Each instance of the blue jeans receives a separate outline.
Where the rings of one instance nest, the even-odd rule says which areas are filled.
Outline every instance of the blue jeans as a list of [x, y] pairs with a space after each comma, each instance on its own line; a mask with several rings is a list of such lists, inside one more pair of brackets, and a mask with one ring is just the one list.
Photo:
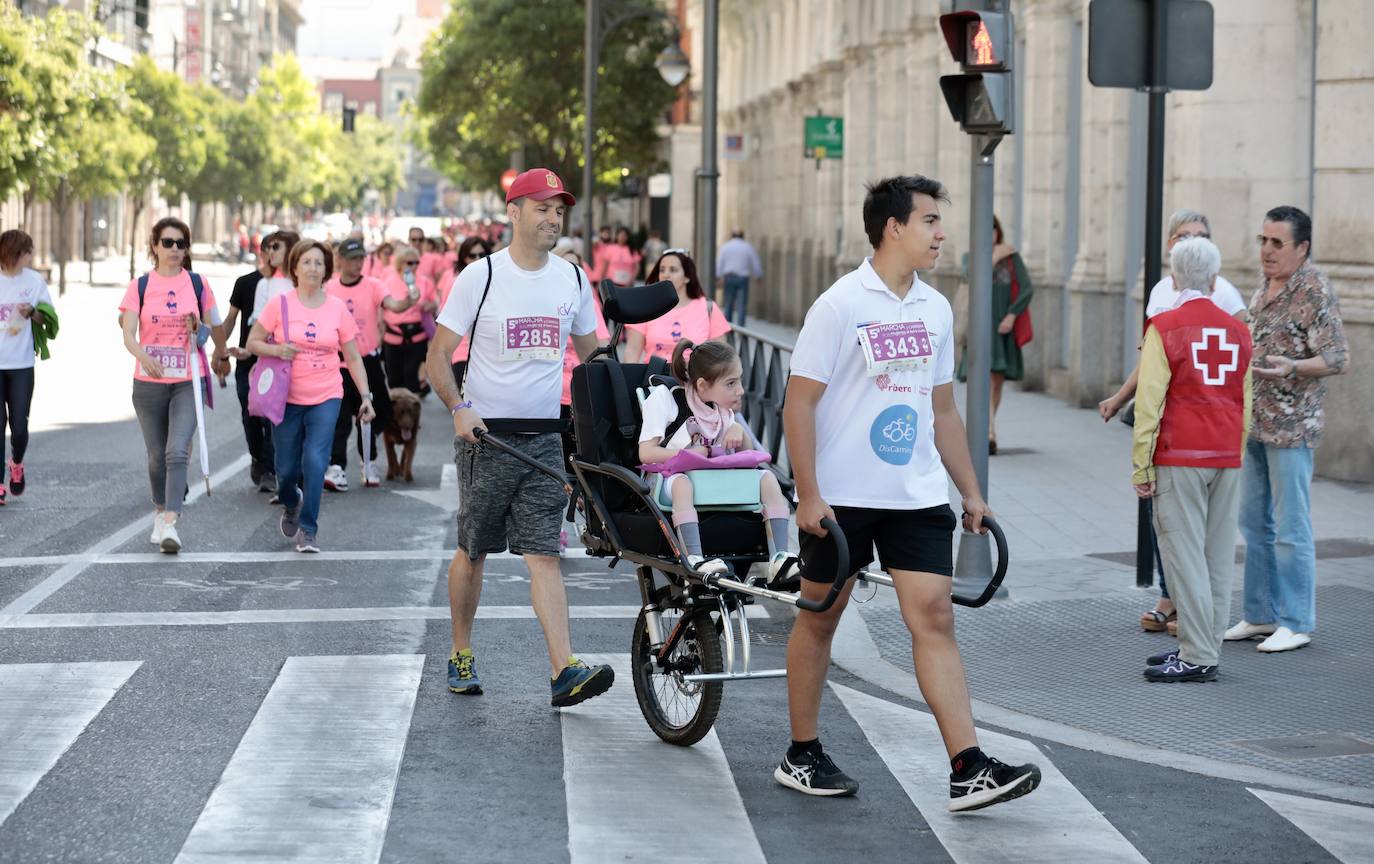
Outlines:
[[722, 311], [728, 321], [739, 326], [745, 326], [750, 277], [732, 274], [723, 276], [723, 292]]
[[1305, 447], [1284, 448], [1267, 446], [1252, 440], [1247, 442], [1243, 472], [1243, 483], [1239, 522], [1246, 544], [1244, 575], [1244, 617], [1249, 624], [1278, 624], [1298, 633], [1311, 633], [1315, 627], [1315, 552], [1310, 513], [1310, 486], [1313, 470], [1313, 450]]
[[304, 533], [314, 535], [318, 530], [318, 519], [322, 496], [324, 474], [328, 464], [341, 399], [336, 398], [314, 405], [287, 404], [281, 423], [272, 428], [279, 501], [287, 509], [300, 506], [299, 524]]

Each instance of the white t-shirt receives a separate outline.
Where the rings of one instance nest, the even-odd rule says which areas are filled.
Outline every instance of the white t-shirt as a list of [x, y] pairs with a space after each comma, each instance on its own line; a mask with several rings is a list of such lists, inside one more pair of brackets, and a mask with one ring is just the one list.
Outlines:
[[[587, 335], [596, 332], [597, 317], [590, 286], [580, 276], [581, 268], [553, 255], [539, 271], [523, 271], [511, 258], [507, 249], [461, 271], [436, 321], [460, 336], [471, 336], [464, 395], [482, 418], [557, 419], [560, 410], [564, 347], [571, 335]], [[470, 334], [489, 272], [486, 262], [491, 263], [492, 281], [474, 333]]]
[[249, 327], [257, 321], [268, 301], [288, 292], [294, 289], [294, 285], [290, 278], [273, 276], [262, 278], [256, 288], [253, 310], [248, 320]]
[[[1176, 289], [1171, 275], [1166, 275], [1151, 290], [1147, 304], [1147, 317], [1151, 317], [1174, 308], [1178, 305], [1180, 292]], [[1238, 290], [1231, 282], [1218, 275], [1215, 286], [1210, 298], [1216, 305], [1228, 314], [1233, 316], [1247, 307]]]
[[[651, 388], [642, 406], [642, 422], [639, 442], [642, 443], [657, 438], [662, 438], [668, 427], [679, 415], [680, 410], [671, 388], [659, 385]], [[660, 441], [660, 446], [671, 449], [682, 449], [692, 446], [691, 434], [687, 427], [688, 423], [682, 423], [668, 442]]]
[[954, 378], [953, 313], [948, 300], [917, 276], [904, 299], [892, 294], [867, 260], [857, 269], [843, 276], [818, 298], [807, 315], [792, 356], [790, 373], [827, 384], [816, 410], [816, 471], [820, 494], [829, 505], [886, 509], [920, 509], [949, 503], [947, 475], [934, 442], [932, 388], [950, 383]]
[[32, 269], [24, 269], [16, 276], [7, 276], [0, 272], [0, 369], [19, 369], [32, 368], [35, 364], [34, 346], [31, 320], [23, 318], [19, 312], [19, 305], [25, 303], [35, 307], [40, 303], [52, 303], [48, 288], [40, 275]]

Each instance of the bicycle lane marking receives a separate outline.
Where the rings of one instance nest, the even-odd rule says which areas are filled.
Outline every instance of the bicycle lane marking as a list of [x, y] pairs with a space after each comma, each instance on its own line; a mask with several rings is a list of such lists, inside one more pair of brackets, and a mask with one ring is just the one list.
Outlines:
[[[91, 566], [91, 562], [83, 559], [66, 563], [53, 573], [0, 610], [0, 628], [8, 626], [13, 620], [29, 613]], [[111, 552], [141, 532], [149, 530], [152, 521], [144, 516], [101, 540], [86, 550], [86, 555], [99, 555]], [[210, 482], [212, 486], [217, 486], [247, 468], [252, 460], [247, 453], [212, 475]], [[204, 485], [198, 484], [189, 492], [185, 504], [191, 504], [204, 495]]]

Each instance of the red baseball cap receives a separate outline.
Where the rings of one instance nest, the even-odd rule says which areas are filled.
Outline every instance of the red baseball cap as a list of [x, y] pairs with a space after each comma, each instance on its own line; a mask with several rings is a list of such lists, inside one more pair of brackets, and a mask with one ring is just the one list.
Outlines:
[[533, 168], [518, 175], [506, 193], [506, 202], [509, 203], [523, 197], [528, 197], [539, 202], [554, 197], [560, 197], [571, 207], [577, 203], [573, 195], [567, 191], [557, 174], [545, 168]]

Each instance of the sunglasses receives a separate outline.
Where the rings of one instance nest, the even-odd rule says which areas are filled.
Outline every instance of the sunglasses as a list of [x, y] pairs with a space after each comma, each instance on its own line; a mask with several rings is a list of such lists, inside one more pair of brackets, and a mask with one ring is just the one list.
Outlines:
[[272, 252], [278, 251], [279, 249], [283, 248], [284, 244], [277, 242], [273, 242], [268, 244], [264, 247], [267, 251]]
[[408, 269], [412, 268], [417, 267], [419, 262], [415, 260], [406, 260], [404, 266]]
[[483, 252], [470, 252], [467, 256], [466, 261], [474, 261], [479, 260], [485, 257], [487, 253]]
[[1272, 247], [1276, 251], [1280, 251], [1290, 244], [1280, 239], [1267, 237], [1263, 235], [1257, 235], [1256, 239], [1261, 249], [1268, 247]]
[[671, 248], [664, 250], [663, 255], [672, 254], [691, 258], [688, 250], [681, 248]]
[[158, 240], [162, 248], [169, 249], [176, 248], [182, 250], [189, 248], [189, 241], [184, 239], [175, 239], [164, 237]]

